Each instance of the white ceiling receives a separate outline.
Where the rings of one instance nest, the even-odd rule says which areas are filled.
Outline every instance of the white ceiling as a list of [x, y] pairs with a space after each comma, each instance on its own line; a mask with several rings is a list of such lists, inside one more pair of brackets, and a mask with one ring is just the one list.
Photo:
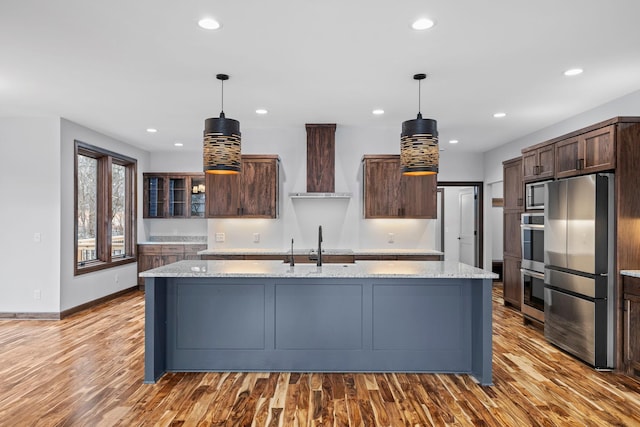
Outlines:
[[[224, 113], [241, 122], [241, 130], [266, 128], [303, 127], [305, 123], [331, 122], [343, 126], [387, 128], [400, 131], [402, 121], [415, 118], [418, 108], [418, 84], [412, 77], [416, 72], [429, 74], [422, 84], [422, 114], [438, 121], [440, 140], [449, 150], [484, 151], [640, 89], [640, 0], [430, 0], [178, 0], [0, 0], [0, 116], [33, 115], [57, 115], [149, 150], [175, 150], [173, 143], [180, 140], [187, 150], [200, 150], [204, 119], [220, 114], [220, 85], [214, 74], [227, 73], [232, 77], [225, 85]], [[424, 15], [436, 20], [436, 27], [419, 33], [410, 28], [411, 21]], [[224, 25], [219, 31], [206, 31], [196, 25], [202, 16], [214, 16]], [[586, 72], [575, 78], [564, 77], [564, 69], [581, 66]], [[491, 117], [498, 110], [509, 114], [501, 120]], [[257, 107], [270, 111], [265, 117], [254, 114]], [[384, 116], [372, 116], [375, 107], [385, 109]], [[150, 126], [159, 129], [155, 135], [144, 131]], [[461, 141], [455, 147], [447, 143], [451, 138]]]

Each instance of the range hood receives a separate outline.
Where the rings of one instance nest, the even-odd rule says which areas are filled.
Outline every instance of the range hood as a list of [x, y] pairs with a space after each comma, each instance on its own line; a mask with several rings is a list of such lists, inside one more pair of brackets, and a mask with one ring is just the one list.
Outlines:
[[347, 199], [352, 197], [352, 194], [348, 192], [335, 192], [335, 134], [336, 124], [306, 124], [307, 138], [307, 192], [295, 192], [289, 193], [289, 197], [294, 198], [310, 198], [317, 199], [321, 198], [334, 199]]

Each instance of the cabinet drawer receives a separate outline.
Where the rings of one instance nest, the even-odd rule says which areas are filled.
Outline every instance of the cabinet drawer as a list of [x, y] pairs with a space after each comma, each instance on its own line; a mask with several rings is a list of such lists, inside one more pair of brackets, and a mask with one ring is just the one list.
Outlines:
[[194, 256], [198, 254], [198, 252], [202, 251], [207, 249], [207, 245], [203, 244], [188, 244], [184, 246], [184, 254], [187, 256]]
[[162, 245], [138, 245], [138, 254], [141, 255], [161, 255], [162, 253]]
[[185, 250], [184, 245], [162, 245], [162, 255], [184, 255]]
[[633, 295], [640, 296], [640, 278], [628, 276], [624, 276], [623, 279], [624, 294], [628, 294]]

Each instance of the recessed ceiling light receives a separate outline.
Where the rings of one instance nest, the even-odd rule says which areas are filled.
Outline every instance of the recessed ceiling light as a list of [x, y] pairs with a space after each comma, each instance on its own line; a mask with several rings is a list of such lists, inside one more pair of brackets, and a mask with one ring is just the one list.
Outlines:
[[201, 28], [209, 30], [214, 30], [218, 29], [222, 26], [219, 22], [212, 18], [204, 18], [200, 20], [199, 19], [198, 24]]
[[256, 112], [256, 114], [260, 115], [264, 115], [268, 113], [268, 110], [264, 109], [257, 109]]
[[495, 118], [502, 118], [506, 116], [506, 113], [502, 112], [496, 112], [498, 113], [494, 113], [493, 116]]
[[460, 141], [453, 139], [448, 142], [451, 144], [456, 144]]
[[384, 114], [384, 110], [382, 109], [374, 109], [372, 112], [372, 114], [377, 115], [382, 115]]
[[583, 73], [583, 69], [579, 68], [572, 68], [574, 69], [569, 69], [564, 72], [564, 75], [567, 76], [576, 76], [582, 73]]
[[432, 20], [428, 18], [420, 18], [412, 23], [411, 26], [414, 30], [424, 30], [432, 28], [435, 24], [436, 23]]
[[182, 147], [183, 145], [184, 144], [180, 142], [176, 142], [175, 144], [174, 142], [174, 146], [178, 147]]
[[157, 129], [153, 128], [148, 128], [145, 130], [149, 133], [156, 133], [157, 131]]

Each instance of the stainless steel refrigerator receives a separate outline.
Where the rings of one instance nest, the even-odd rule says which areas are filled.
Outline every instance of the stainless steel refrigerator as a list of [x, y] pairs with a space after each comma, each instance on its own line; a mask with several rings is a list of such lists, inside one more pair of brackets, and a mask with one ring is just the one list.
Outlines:
[[614, 367], [614, 314], [615, 308], [613, 262], [614, 174], [594, 174], [550, 182], [547, 185], [545, 205], [545, 235], [544, 246], [545, 278], [544, 301], [544, 334], [548, 341], [597, 368], [609, 369]]

